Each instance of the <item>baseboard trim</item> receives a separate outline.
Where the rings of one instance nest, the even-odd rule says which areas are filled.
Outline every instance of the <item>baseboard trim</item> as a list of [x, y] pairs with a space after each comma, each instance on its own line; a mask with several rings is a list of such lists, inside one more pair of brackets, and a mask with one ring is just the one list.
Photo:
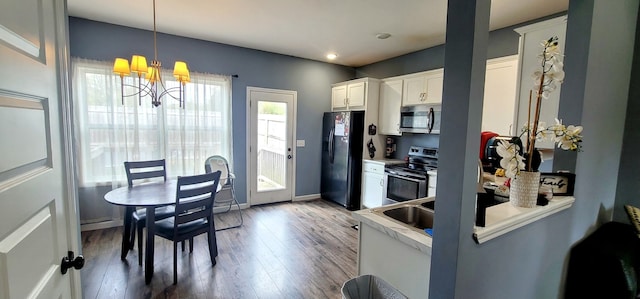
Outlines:
[[303, 201], [308, 201], [317, 199], [321, 198], [320, 194], [308, 194], [310, 195], [295, 196], [292, 201], [294, 202]]
[[[224, 206], [213, 207], [213, 212], [214, 214], [224, 212], [228, 209], [226, 208], [228, 207]], [[239, 204], [240, 208], [241, 209], [245, 209], [249, 208], [249, 205], [246, 203], [241, 203], [243, 204]], [[231, 208], [231, 210], [238, 210], [238, 206], [234, 204], [233, 204]]]
[[123, 220], [110, 220], [108, 221], [97, 222], [95, 223], [81, 224], [81, 231], [88, 231], [102, 229], [110, 228], [114, 227], [123, 226]]

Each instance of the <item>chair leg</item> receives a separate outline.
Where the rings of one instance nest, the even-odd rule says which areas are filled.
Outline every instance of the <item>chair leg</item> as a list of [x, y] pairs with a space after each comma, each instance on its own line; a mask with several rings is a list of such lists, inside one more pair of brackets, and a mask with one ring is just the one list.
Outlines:
[[131, 229], [131, 231], [129, 243], [129, 248], [131, 251], [134, 247], [135, 239], [136, 225], [137, 221], [136, 220], [132, 220]]
[[141, 225], [136, 225], [138, 226], [137, 230], [138, 238], [138, 257], [139, 265], [142, 266], [143, 252], [143, 226]]
[[218, 254], [217, 243], [215, 232], [215, 229], [211, 228], [213, 229], [210, 229], [207, 236], [208, 240], [209, 250], [212, 266], [215, 266], [217, 262], [216, 263], [216, 258]]
[[184, 239], [181, 243], [181, 249], [183, 253], [185, 250], [185, 241]]
[[189, 252], [192, 253], [193, 251], [193, 238], [190, 238], [189, 241]]
[[177, 242], [174, 241], [173, 244], [173, 272], [174, 280], [173, 285], [177, 284]]

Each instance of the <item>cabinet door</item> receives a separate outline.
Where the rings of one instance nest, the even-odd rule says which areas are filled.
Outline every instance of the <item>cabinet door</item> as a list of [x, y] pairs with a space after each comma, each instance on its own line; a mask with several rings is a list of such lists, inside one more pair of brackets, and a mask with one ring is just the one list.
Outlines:
[[346, 108], [347, 106], [347, 88], [346, 84], [341, 86], [336, 86], [332, 88], [332, 110], [342, 110]]
[[382, 82], [380, 89], [380, 105], [378, 118], [379, 120], [379, 129], [381, 134], [388, 135], [401, 135], [401, 132], [399, 131], [400, 113], [402, 102], [403, 80], [396, 80], [394, 81], [388, 81]]
[[371, 172], [365, 171], [363, 173], [362, 196], [363, 201], [362, 202], [363, 208], [373, 208], [377, 207], [382, 206], [382, 199], [384, 184], [384, 175], [375, 172]]
[[434, 104], [442, 102], [443, 78], [443, 70], [435, 74], [426, 77], [426, 93], [424, 103]]
[[365, 90], [366, 86], [365, 82], [357, 82], [359, 83], [347, 84], [347, 104], [349, 109], [360, 108], [364, 109], [365, 103]]
[[413, 77], [405, 79], [403, 84], [402, 105], [405, 106], [420, 104], [423, 102], [425, 90], [426, 85], [425, 76], [421, 75], [419, 76]]
[[436, 196], [437, 177], [437, 175], [429, 175], [428, 180], [428, 189], [427, 196], [431, 197], [432, 196]]
[[516, 133], [513, 127], [513, 123], [515, 111], [517, 74], [517, 56], [510, 56], [512, 57], [495, 59], [488, 61], [485, 80], [484, 98], [481, 131], [489, 131], [497, 133], [504, 136], [508, 136]]
[[[530, 90], [532, 90], [534, 83], [531, 78], [533, 73], [540, 68], [540, 62], [538, 56], [543, 49], [540, 45], [542, 41], [557, 35], [561, 54], [564, 54], [566, 23], [566, 16], [530, 25], [520, 29], [515, 30], [521, 34], [521, 44], [520, 55], [521, 65], [518, 98], [518, 116], [516, 132], [519, 132], [522, 127], [526, 124], [527, 120], [529, 97]], [[539, 122], [545, 122], [547, 126], [555, 124], [555, 120], [558, 116], [559, 100], [562, 86], [558, 86], [554, 91], [550, 93], [548, 99], [543, 99], [540, 114]], [[536, 142], [536, 148], [553, 149], [555, 144], [551, 141], [545, 140]], [[535, 94], [532, 99], [532, 111], [535, 111]]]

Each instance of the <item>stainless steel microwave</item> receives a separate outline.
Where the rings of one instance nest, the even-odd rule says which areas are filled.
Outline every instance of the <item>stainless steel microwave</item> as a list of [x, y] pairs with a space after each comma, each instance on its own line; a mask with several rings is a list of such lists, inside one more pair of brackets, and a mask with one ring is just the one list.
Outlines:
[[440, 130], [441, 104], [427, 104], [423, 105], [406, 106], [401, 108], [400, 127], [400, 132], [418, 133], [439, 134]]

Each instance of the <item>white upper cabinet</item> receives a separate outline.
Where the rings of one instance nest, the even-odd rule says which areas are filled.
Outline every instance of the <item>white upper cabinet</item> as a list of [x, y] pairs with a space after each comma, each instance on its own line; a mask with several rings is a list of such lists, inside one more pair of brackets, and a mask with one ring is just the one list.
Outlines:
[[510, 56], [493, 59], [487, 61], [485, 81], [483, 109], [481, 131], [490, 131], [505, 136], [516, 134], [513, 127], [515, 112], [516, 89], [518, 73], [518, 55]]
[[[542, 52], [541, 42], [557, 35], [561, 54], [564, 54], [566, 26], [567, 16], [560, 17], [533, 24], [515, 29], [520, 35], [519, 62], [520, 60], [520, 73], [518, 81], [517, 122], [516, 134], [527, 123], [528, 115], [529, 96], [534, 84], [532, 77], [533, 73], [541, 67], [538, 55]], [[545, 122], [547, 126], [555, 124], [555, 120], [558, 116], [559, 99], [561, 86], [558, 86], [558, 88], [549, 94], [549, 98], [542, 101], [540, 116], [540, 122]], [[536, 148], [549, 149], [554, 148], [553, 141], [536, 141]], [[535, 103], [535, 95], [536, 91], [533, 91], [532, 101], [532, 107]], [[534, 111], [535, 107], [530, 110]]]
[[400, 125], [400, 112], [402, 103], [403, 81], [402, 79], [398, 79], [394, 80], [382, 80], [380, 88], [379, 126], [379, 130], [381, 134], [388, 135], [402, 135], [399, 129]]
[[360, 108], [365, 109], [365, 82], [357, 82], [359, 83], [347, 84], [347, 102], [349, 107], [353, 109], [356, 108]]
[[424, 72], [404, 78], [404, 84], [402, 102], [403, 106], [422, 104], [436, 104], [442, 102], [443, 76], [443, 69], [439, 69], [431, 71]]
[[365, 110], [366, 106], [366, 86], [367, 82], [363, 81], [358, 82], [342, 83], [337, 84], [332, 87], [332, 111], [349, 110]]
[[[365, 135], [363, 139], [363, 158], [380, 159], [384, 156], [386, 141], [385, 137], [380, 133], [379, 112], [380, 80], [373, 78], [361, 78], [348, 81], [332, 84], [332, 94], [331, 107], [332, 111], [365, 111]], [[373, 143], [375, 149], [374, 156], [370, 158], [368, 147], [369, 140]], [[369, 135], [369, 127], [376, 128], [376, 134]]]
[[332, 88], [332, 108], [333, 110], [340, 109], [346, 109], [347, 105], [347, 88], [346, 84], [341, 86], [336, 86]]

